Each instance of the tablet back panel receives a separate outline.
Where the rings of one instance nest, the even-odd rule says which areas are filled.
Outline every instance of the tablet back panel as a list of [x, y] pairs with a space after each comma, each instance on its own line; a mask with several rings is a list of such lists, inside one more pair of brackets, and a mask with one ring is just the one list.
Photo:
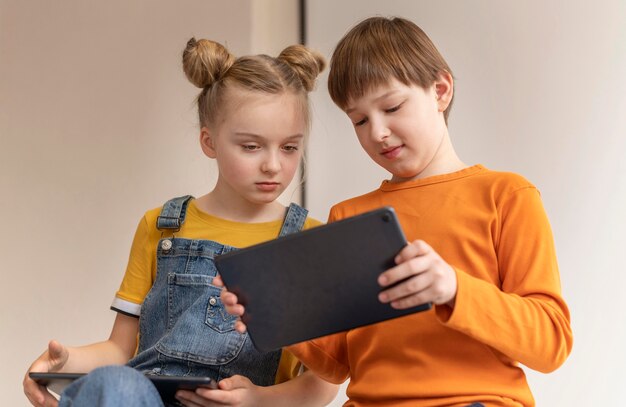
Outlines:
[[407, 243], [392, 207], [385, 207], [326, 225], [225, 254], [216, 258], [216, 265], [227, 287], [236, 294], [246, 309], [243, 319], [247, 326], [249, 334], [256, 348], [262, 351], [266, 351], [310, 339], [405, 315], [431, 308], [428, 304], [404, 310], [395, 310], [388, 304], [379, 303], [377, 296], [381, 290], [377, 282], [378, 275], [394, 265], [394, 257]]

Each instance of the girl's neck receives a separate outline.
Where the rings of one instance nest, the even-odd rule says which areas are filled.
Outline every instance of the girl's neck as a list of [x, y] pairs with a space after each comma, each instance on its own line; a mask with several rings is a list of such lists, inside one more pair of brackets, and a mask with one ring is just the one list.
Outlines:
[[269, 222], [279, 220], [284, 217], [285, 207], [277, 201], [266, 203], [255, 203], [242, 199], [233, 199], [218, 188], [216, 188], [207, 194], [200, 197], [196, 200], [196, 205], [200, 210], [213, 216], [232, 221], [246, 223], [256, 223]]

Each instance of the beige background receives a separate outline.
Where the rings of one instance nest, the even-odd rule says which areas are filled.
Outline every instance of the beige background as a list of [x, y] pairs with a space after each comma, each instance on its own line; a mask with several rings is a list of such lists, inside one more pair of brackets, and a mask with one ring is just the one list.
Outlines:
[[[199, 195], [211, 189], [216, 170], [198, 149], [194, 98], [198, 90], [186, 81], [180, 66], [180, 54], [190, 35], [223, 41], [234, 53], [275, 52], [298, 40], [296, 0], [203, 0], [65, 1], [61, 2], [0, 0], [0, 211], [3, 227], [0, 236], [0, 339], [4, 368], [0, 374], [1, 405], [27, 405], [21, 390], [22, 374], [51, 337], [71, 345], [101, 340], [108, 335], [114, 314], [107, 309], [124, 271], [132, 235], [143, 212], [173, 196], [188, 193]], [[624, 161], [626, 150], [626, 5], [620, 0], [503, 2], [494, 0], [438, 1], [315, 0], [308, 2], [308, 43], [328, 56], [339, 37], [358, 19], [375, 14], [407, 16], [423, 26], [447, 58], [456, 76], [456, 98], [449, 125], [453, 141], [464, 161], [522, 173], [540, 188], [555, 234], [565, 295], [571, 307], [575, 339], [574, 353], [562, 368], [551, 375], [528, 373], [539, 406], [626, 405], [622, 368], [626, 361], [626, 321], [621, 311], [623, 306], [626, 187]], [[346, 117], [330, 102], [325, 89], [325, 74], [314, 97], [314, 125], [308, 160], [307, 204], [314, 216], [324, 220], [331, 203], [375, 188], [386, 174], [371, 164], [356, 142]], [[297, 192], [289, 192], [283, 201], [298, 197]], [[334, 405], [345, 398], [341, 393]]]

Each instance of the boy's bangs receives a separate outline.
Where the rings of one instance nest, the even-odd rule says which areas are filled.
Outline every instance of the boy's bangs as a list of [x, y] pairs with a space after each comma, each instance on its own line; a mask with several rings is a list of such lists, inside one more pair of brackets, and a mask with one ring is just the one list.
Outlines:
[[360, 52], [353, 52], [349, 58], [349, 62], [338, 62], [337, 57], [333, 62], [329, 76], [328, 85], [330, 96], [337, 105], [344, 110], [349, 102], [362, 96], [372, 89], [388, 84], [393, 78], [408, 86], [411, 81], [408, 74], [404, 68], [402, 61], [397, 60], [392, 62], [391, 58], [386, 58], [375, 51], [369, 53], [367, 49], [361, 49]]

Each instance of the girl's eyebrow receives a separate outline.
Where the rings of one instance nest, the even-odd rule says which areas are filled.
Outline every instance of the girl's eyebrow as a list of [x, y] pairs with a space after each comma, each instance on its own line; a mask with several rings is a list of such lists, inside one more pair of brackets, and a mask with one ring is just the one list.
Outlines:
[[[392, 89], [388, 91], [377, 97], [372, 101], [375, 102], [376, 102], [386, 98], [392, 95], [393, 94], [397, 93], [400, 91], [397, 89]], [[345, 113], [348, 114], [357, 109], [353, 107], [352, 107], [345, 110]]]
[[[253, 133], [245, 132], [235, 132], [234, 135], [238, 137], [241, 137], [257, 139], [265, 139], [266, 137]], [[290, 136], [288, 136], [284, 139], [289, 140], [299, 140], [305, 137], [304, 136], [303, 134], [298, 133]]]

